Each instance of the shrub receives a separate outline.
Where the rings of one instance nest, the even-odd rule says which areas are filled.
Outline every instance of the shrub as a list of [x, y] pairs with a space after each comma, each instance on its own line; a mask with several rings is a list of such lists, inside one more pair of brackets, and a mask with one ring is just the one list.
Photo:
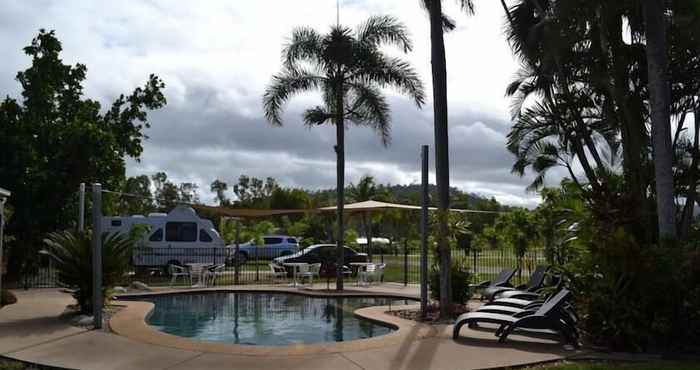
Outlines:
[[17, 302], [17, 299], [15, 295], [11, 292], [7, 290], [3, 290], [1, 291], [0, 292], [0, 307], [13, 304]]
[[[464, 259], [452, 259], [450, 274], [451, 282], [451, 297], [450, 301], [453, 303], [464, 304], [471, 298], [473, 292], [469, 286], [472, 279], [472, 274], [466, 266]], [[440, 286], [440, 273], [439, 266], [433, 265], [430, 270], [429, 277], [429, 282], [431, 298], [435, 300], [439, 300]]]
[[661, 247], [653, 245], [639, 246], [626, 232], [619, 229], [610, 234], [595, 247], [589, 247], [587, 252], [574, 259], [567, 265], [575, 295], [583, 329], [592, 343], [608, 347], [614, 350], [637, 351], [686, 350], [700, 341], [700, 269], [697, 264], [700, 260], [698, 252], [690, 248], [680, 247]]
[[27, 368], [25, 365], [19, 362], [11, 361], [7, 361], [0, 359], [0, 370], [22, 370]]
[[[92, 281], [92, 255], [91, 234], [68, 231], [50, 233], [45, 240], [46, 252], [55, 260], [59, 283], [74, 290], [73, 296], [79, 305], [81, 312], [92, 313], [93, 286]], [[130, 267], [130, 262], [133, 248], [135, 243], [133, 238], [114, 233], [110, 234], [104, 233], [102, 237], [102, 271], [103, 297], [107, 298], [109, 291], [121, 281]]]

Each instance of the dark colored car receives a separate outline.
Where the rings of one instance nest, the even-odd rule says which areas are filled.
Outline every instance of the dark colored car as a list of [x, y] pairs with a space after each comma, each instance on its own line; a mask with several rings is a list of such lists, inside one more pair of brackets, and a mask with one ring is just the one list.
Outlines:
[[[321, 268], [320, 275], [324, 277], [332, 277], [336, 275], [336, 262], [337, 256], [335, 244], [319, 244], [312, 245], [294, 254], [286, 256], [282, 256], [274, 259], [274, 262], [279, 265], [286, 263], [309, 263], [307, 264], [321, 263]], [[366, 253], [360, 253], [349, 247], [344, 246], [344, 270], [349, 273], [351, 269], [347, 267], [351, 263], [360, 263], [369, 261]], [[289, 276], [291, 276], [291, 270], [287, 268]]]

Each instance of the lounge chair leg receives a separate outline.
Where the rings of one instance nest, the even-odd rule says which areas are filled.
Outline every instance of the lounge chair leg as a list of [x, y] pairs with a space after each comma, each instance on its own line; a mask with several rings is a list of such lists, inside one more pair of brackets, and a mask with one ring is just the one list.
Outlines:
[[457, 339], [459, 338], [459, 334], [462, 327], [465, 323], [464, 321], [460, 321], [454, 326], [453, 331], [453, 339]]
[[503, 331], [507, 326], [506, 324], [502, 324], [502, 326], [501, 324], [497, 330], [496, 329], [495, 336], [500, 337], [500, 336], [503, 332]]
[[502, 332], [500, 336], [499, 337], [499, 343], [505, 343], [509, 334], [511, 333], [514, 328], [512, 325], [508, 325]]

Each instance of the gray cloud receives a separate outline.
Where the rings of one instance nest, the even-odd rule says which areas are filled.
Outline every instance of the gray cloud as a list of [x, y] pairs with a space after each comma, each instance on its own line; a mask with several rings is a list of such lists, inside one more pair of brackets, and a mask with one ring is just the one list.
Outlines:
[[[293, 28], [304, 24], [325, 31], [335, 18], [335, 2], [324, 0], [304, 0], [304, 4], [274, 0], [241, 1], [215, 0], [206, 2], [180, 1], [176, 7], [169, 0], [107, 2], [6, 0], [0, 13], [0, 41], [5, 52], [0, 70], [0, 93], [16, 96], [19, 90], [14, 78], [17, 71], [26, 68], [30, 61], [21, 52], [40, 28], [55, 29], [65, 49], [62, 57], [66, 63], [82, 62], [88, 66], [85, 94], [106, 104], [143, 83], [151, 72], [165, 79], [168, 107], [150, 115], [152, 126], [141, 162], [128, 161], [129, 175], [166, 171], [175, 181], [194, 181], [204, 188], [216, 177], [231, 182], [243, 173], [259, 177], [274, 176], [285, 185], [315, 188], [335, 186], [334, 128], [304, 128], [299, 120], [302, 108], [318, 102], [315, 95], [296, 97], [287, 109], [284, 128], [270, 127], [262, 117], [260, 99], [271, 75], [279, 70], [279, 50]], [[503, 15], [499, 2], [479, 2], [477, 17], [462, 16], [453, 2], [446, 2], [446, 9], [459, 23], [459, 28], [446, 36], [450, 106], [451, 184], [514, 204], [533, 205], [537, 196], [523, 192], [528, 181], [509, 174], [513, 159], [505, 149], [508, 102], [502, 94], [517, 65], [502, 34]], [[433, 143], [432, 114], [430, 103], [421, 111], [389, 91], [393, 112], [393, 144], [385, 149], [371, 129], [352, 127], [347, 134], [347, 181], [354, 181], [367, 172], [382, 182], [407, 183], [419, 181], [419, 146]], [[406, 23], [414, 37], [415, 50], [406, 57], [423, 77], [430, 90], [430, 49], [427, 18], [416, 2], [408, 6], [405, 0], [343, 1], [342, 22], [353, 26], [372, 14], [393, 14]]]

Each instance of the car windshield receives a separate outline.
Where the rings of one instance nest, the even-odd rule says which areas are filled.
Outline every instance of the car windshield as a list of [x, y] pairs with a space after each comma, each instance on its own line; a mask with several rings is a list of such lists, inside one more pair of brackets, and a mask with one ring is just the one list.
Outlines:
[[315, 250], [317, 250], [324, 246], [310, 246], [295, 253], [289, 256], [291, 258], [297, 257], [308, 254], [309, 253]]

